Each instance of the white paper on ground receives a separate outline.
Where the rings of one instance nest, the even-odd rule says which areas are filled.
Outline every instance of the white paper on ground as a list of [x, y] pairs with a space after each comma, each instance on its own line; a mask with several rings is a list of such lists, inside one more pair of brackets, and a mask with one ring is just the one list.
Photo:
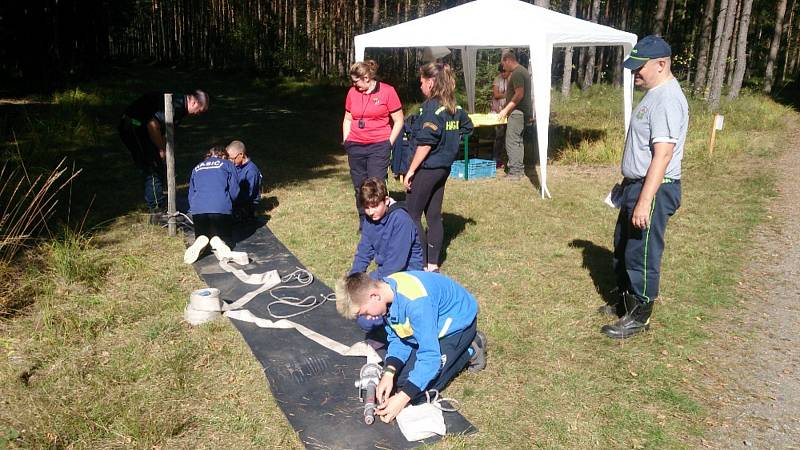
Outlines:
[[622, 186], [617, 182], [612, 188], [608, 195], [606, 197], [604, 201], [605, 204], [612, 208], [620, 208], [622, 196]]

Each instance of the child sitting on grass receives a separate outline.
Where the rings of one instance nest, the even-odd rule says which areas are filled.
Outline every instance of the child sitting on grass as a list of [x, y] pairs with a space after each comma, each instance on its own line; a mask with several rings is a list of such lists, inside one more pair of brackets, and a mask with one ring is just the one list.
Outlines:
[[191, 264], [197, 260], [204, 249], [210, 243], [213, 249], [224, 253], [231, 251], [226, 243], [230, 243], [232, 239], [232, 205], [234, 200], [239, 194], [239, 182], [235, 167], [227, 158], [225, 150], [222, 146], [215, 146], [207, 152], [206, 159], [193, 168], [190, 179], [188, 196], [190, 211], [194, 225], [195, 242], [186, 250], [183, 261], [187, 264]]
[[376, 397], [380, 405], [376, 413], [386, 423], [391, 422], [408, 403], [415, 404], [426, 400], [426, 391], [434, 389], [440, 391], [466, 366], [471, 371], [481, 371], [486, 365], [486, 337], [477, 330], [478, 303], [465, 288], [442, 274], [432, 272], [415, 271], [396, 273], [376, 280], [362, 272], [352, 274], [338, 281], [336, 287], [337, 309], [342, 316], [352, 319], [356, 317], [387, 318], [388, 347], [384, 362], [384, 371], [376, 392]]
[[235, 165], [237, 174], [239, 181], [239, 195], [234, 199], [233, 212], [235, 218], [240, 221], [245, 221], [254, 218], [255, 214], [255, 209], [260, 202], [261, 194], [262, 175], [259, 169], [256, 165], [249, 157], [244, 143], [234, 139], [226, 148], [227, 157]]
[[[423, 269], [422, 249], [417, 234], [417, 230], [403, 203], [394, 201], [389, 195], [384, 181], [376, 177], [370, 177], [362, 182], [358, 191], [360, 204], [364, 206], [365, 216], [362, 217], [360, 242], [357, 247], [350, 273], [365, 272], [374, 259], [377, 266], [376, 270], [370, 274], [376, 280], [396, 272]], [[382, 318], [372, 322], [359, 317], [359, 324], [366, 332], [382, 324]]]

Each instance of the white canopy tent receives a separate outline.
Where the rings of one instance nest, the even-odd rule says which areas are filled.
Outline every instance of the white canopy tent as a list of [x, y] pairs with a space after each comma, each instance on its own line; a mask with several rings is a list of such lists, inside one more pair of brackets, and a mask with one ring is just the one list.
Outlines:
[[[528, 47], [530, 51], [533, 103], [537, 124], [537, 137], [541, 174], [541, 196], [551, 197], [547, 185], [547, 159], [552, 59], [553, 47], [622, 45], [627, 56], [638, 39], [634, 34], [579, 19], [517, 0], [475, 0], [475, 1], [424, 17], [361, 35], [355, 36], [355, 57], [357, 61], [363, 61], [366, 47], [400, 48], [409, 47], [445, 47], [461, 50], [470, 113], [474, 111], [475, 91], [476, 55], [478, 49], [510, 47]], [[631, 71], [624, 69], [624, 124], [627, 131], [632, 107], [632, 85]]]

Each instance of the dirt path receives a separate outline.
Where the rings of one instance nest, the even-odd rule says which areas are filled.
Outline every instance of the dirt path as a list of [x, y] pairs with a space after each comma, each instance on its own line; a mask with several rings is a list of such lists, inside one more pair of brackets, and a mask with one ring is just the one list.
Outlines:
[[731, 315], [714, 333], [709, 354], [716, 355], [706, 371], [706, 381], [715, 397], [710, 401], [713, 407], [711, 429], [702, 444], [714, 448], [791, 448], [800, 449], [800, 153], [800, 133], [794, 126], [788, 150], [776, 163], [778, 196], [769, 204], [767, 220], [755, 230], [747, 265], [741, 277], [739, 297], [743, 308], [733, 308]]

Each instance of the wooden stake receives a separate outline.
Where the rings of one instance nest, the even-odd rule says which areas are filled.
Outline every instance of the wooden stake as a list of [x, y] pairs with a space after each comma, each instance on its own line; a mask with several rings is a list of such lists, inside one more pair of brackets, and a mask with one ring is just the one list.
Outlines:
[[717, 127], [717, 117], [720, 115], [716, 112], [713, 117], [712, 124], [712, 128], [711, 137], [709, 145], [709, 156], [713, 155], [714, 146], [715, 142]]
[[168, 230], [169, 236], [176, 236], [176, 188], [174, 164], [174, 133], [172, 97], [171, 93], [164, 94], [165, 117], [165, 124], [166, 128], [165, 132], [166, 140], [166, 162], [168, 189]]

